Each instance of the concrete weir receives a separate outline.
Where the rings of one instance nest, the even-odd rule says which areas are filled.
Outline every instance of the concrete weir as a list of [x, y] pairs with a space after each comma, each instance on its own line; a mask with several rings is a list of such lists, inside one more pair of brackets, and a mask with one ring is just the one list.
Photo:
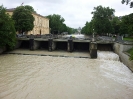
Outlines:
[[[129, 59], [129, 55], [125, 52], [128, 50], [133, 47], [133, 42], [129, 42], [117, 40], [108, 39], [108, 36], [106, 40], [105, 38], [107, 37], [98, 37], [100, 38], [95, 38], [95, 40], [94, 42], [91, 38], [89, 39], [81, 39], [59, 38], [34, 38], [34, 43], [33, 50], [35, 50], [39, 49], [51, 52], [54, 51], [61, 51], [74, 52], [87, 52], [90, 58], [97, 58], [97, 51], [112, 51], [119, 55], [120, 59], [120, 61], [124, 63], [127, 66], [133, 71], [133, 61], [130, 61]], [[27, 38], [19, 37], [18, 39], [17, 37], [17, 42], [15, 48], [16, 49], [20, 48], [21, 49], [29, 49], [30, 51], [30, 45], [29, 38]], [[0, 54], [6, 51], [6, 47], [2, 48], [0, 48]]]
[[[48, 39], [40, 38], [35, 38], [34, 41], [34, 50], [41, 49], [47, 50], [51, 52], [52, 51], [61, 50], [70, 52], [79, 51], [84, 51], [88, 52], [89, 55], [90, 53], [90, 58], [97, 58], [97, 50], [102, 51], [113, 51], [119, 55], [121, 61], [126, 65], [133, 71], [133, 62], [129, 60], [129, 57], [126, 53], [125, 55], [125, 51], [126, 51], [132, 47], [133, 47], [133, 44], [131, 43], [123, 42], [125, 41], [119, 42], [118, 40], [114, 40], [110, 39], [111, 40], [107, 39], [109, 38], [105, 39], [106, 37], [103, 37], [104, 39], [101, 39], [101, 37], [97, 38], [95, 38], [95, 41], [92, 41], [92, 37], [91, 39], [81, 39], [65, 38], [55, 38], [57, 39], [51, 38], [46, 38]], [[18, 41], [16, 45], [16, 48], [20, 48], [29, 49], [30, 45], [29, 44], [29, 38], [18, 38]]]
[[[90, 46], [93, 44], [90, 39], [84, 40], [86, 39], [71, 39], [73, 38], [67, 39], [58, 39], [48, 38], [50, 39], [35, 38], [34, 41], [34, 50], [41, 49], [46, 49], [50, 51], [59, 50], [64, 50], [70, 52], [76, 51], [76, 50], [80, 51], [84, 51], [93, 52], [91, 51], [90, 50]], [[113, 45], [112, 41], [110, 42], [105, 42], [99, 41], [97, 42], [97, 41], [95, 42], [96, 46], [95, 48], [96, 50], [107, 51], [113, 51]], [[29, 38], [18, 38], [18, 43], [16, 47], [17, 48], [23, 48], [28, 49], [30, 46], [29, 42]]]

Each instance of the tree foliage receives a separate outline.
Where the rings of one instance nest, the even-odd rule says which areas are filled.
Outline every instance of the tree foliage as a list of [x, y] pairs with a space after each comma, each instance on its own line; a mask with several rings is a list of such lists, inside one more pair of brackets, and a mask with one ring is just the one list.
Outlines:
[[15, 45], [16, 41], [16, 33], [14, 25], [14, 21], [12, 20], [8, 14], [6, 14], [6, 9], [2, 6], [0, 6], [0, 47], [2, 48], [3, 47], [7, 47], [9, 49], [13, 49]]
[[93, 33], [93, 20], [90, 22], [86, 22], [85, 26], [82, 28], [81, 32], [84, 34], [89, 35]]
[[126, 34], [133, 35], [133, 13], [131, 13], [131, 14], [123, 16], [121, 20], [120, 29], [120, 33], [122, 34]]
[[26, 5], [24, 6], [25, 8], [26, 9], [32, 12], [32, 13], [36, 13], [36, 12], [32, 6]]
[[116, 17], [116, 16], [112, 18], [111, 23], [113, 30], [112, 29], [112, 34], [119, 34], [120, 32], [120, 25], [121, 21], [120, 21], [119, 17]]
[[112, 16], [114, 15], [115, 10], [111, 8], [107, 7], [97, 6], [98, 7], [94, 7], [94, 11], [92, 12], [93, 16], [92, 20], [93, 18], [93, 27], [96, 33], [100, 34], [111, 33], [113, 29], [112, 30], [112, 26], [110, 20], [112, 20]]
[[58, 33], [67, 32], [70, 34], [73, 32], [73, 29], [65, 25], [67, 24], [63, 23], [65, 22], [65, 19], [59, 15], [57, 14], [52, 14], [54, 15], [49, 15], [46, 17], [50, 19], [49, 24], [51, 29], [51, 33], [54, 33], [54, 31], [58, 31]]
[[133, 1], [129, 0], [122, 0], [121, 3], [124, 4], [126, 3], [126, 5], [130, 4], [130, 8], [132, 8], [133, 6]]
[[15, 22], [15, 27], [16, 31], [18, 31], [22, 33], [23, 32], [27, 32], [33, 29], [34, 25], [33, 21], [34, 23], [34, 18], [32, 14], [34, 11], [34, 9], [30, 6], [20, 6], [16, 8], [13, 13], [12, 17]]
[[63, 19], [60, 15], [52, 14], [54, 15], [50, 15], [46, 17], [50, 19], [49, 23], [51, 30], [52, 34], [55, 30], [58, 31], [63, 31], [66, 27], [66, 26], [63, 22], [65, 21], [64, 18]]

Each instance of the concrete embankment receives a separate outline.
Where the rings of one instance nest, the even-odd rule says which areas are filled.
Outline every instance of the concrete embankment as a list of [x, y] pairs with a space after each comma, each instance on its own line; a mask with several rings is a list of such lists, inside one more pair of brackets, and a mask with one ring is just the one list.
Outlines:
[[126, 43], [120, 43], [116, 42], [115, 44], [114, 42], [114, 52], [119, 55], [120, 59], [120, 61], [124, 63], [132, 72], [133, 70], [133, 59], [132, 61], [130, 60], [129, 59], [129, 54], [128, 54], [125, 52], [133, 47], [133, 42], [128, 43], [130, 42]]

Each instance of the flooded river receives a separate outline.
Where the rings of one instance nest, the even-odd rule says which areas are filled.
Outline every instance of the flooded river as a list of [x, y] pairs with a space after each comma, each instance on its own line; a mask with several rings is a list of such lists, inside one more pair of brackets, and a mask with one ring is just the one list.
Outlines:
[[[98, 59], [81, 58], [69, 57], [46, 56], [30, 55], [12, 54], [8, 54], [0, 55], [0, 99], [133, 99], [133, 73], [122, 63], [117, 60], [119, 60], [117, 55], [112, 52], [98, 52]], [[33, 50], [30, 54], [35, 53]], [[56, 52], [52, 52], [50, 53], [55, 53], [56, 55]]]

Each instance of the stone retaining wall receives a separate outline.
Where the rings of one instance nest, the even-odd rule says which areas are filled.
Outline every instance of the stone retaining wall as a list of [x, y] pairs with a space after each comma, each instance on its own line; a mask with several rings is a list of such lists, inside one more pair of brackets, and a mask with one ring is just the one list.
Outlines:
[[127, 66], [128, 66], [131, 71], [133, 71], [133, 59], [132, 61], [130, 60], [129, 59], [129, 55], [125, 52], [128, 50], [133, 47], [133, 43], [126, 44], [128, 43], [125, 44], [116, 42], [116, 44], [115, 42], [113, 48], [114, 46], [114, 52], [119, 55], [121, 61]]

